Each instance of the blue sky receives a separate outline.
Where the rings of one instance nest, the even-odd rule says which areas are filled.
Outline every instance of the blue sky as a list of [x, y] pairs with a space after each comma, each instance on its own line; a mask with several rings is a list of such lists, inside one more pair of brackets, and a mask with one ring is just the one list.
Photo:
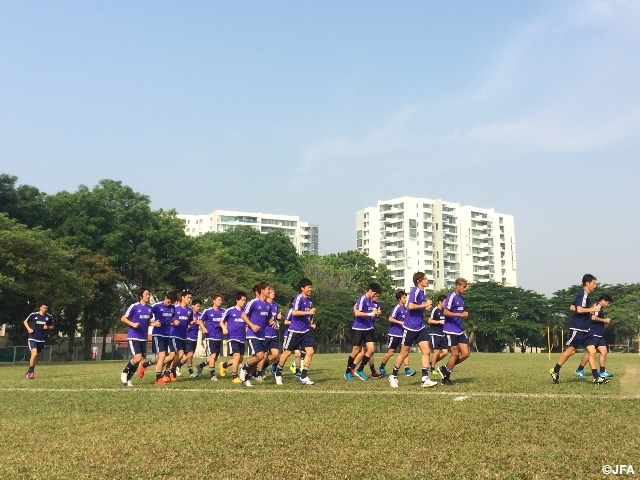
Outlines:
[[102, 178], [115, 178], [150, 196], [154, 207], [195, 214], [227, 209], [293, 214], [320, 225], [321, 254], [355, 248], [355, 212], [380, 200], [408, 195], [443, 199], [515, 215], [519, 285], [545, 294], [576, 283], [586, 271], [609, 283], [637, 282], [640, 262], [634, 245], [638, 236], [640, 124], [640, 3], [631, 1], [447, 2], [0, 2], [0, 170], [48, 193], [94, 185]]

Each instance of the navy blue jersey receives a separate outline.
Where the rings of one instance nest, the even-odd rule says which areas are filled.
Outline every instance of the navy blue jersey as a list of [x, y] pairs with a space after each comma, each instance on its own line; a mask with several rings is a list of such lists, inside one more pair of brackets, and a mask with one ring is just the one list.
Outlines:
[[584, 308], [591, 308], [591, 303], [590, 296], [583, 288], [576, 296], [573, 303], [576, 308], [572, 318], [571, 323], [569, 328], [575, 330], [586, 332], [588, 332], [591, 326], [591, 313], [585, 313], [579, 314], [577, 310], [578, 305]]
[[[603, 337], [604, 328], [605, 324], [603, 322], [591, 320], [590, 330], [590, 334], [597, 337]], [[593, 314], [602, 319], [606, 318], [605, 317], [604, 309], [601, 308], [599, 312]]]
[[45, 327], [53, 326], [53, 317], [49, 313], [45, 313], [45, 315], [41, 315], [37, 312], [29, 314], [26, 320], [30, 327], [33, 331], [33, 333], [29, 334], [28, 339], [39, 342], [44, 342], [46, 338], [46, 332]]
[[[435, 324], [429, 324], [429, 335], [437, 335], [442, 336], [444, 335], [443, 328], [443, 324], [433, 325]], [[444, 310], [436, 307], [431, 312], [430, 318], [434, 320], [439, 321], [445, 320]]]

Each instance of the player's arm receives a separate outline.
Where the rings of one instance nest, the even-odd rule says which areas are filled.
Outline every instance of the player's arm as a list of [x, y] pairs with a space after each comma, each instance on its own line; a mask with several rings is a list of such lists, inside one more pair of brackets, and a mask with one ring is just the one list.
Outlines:
[[592, 313], [596, 313], [600, 311], [601, 308], [599, 304], [597, 304], [592, 307], [589, 308], [581, 306], [577, 306], [577, 310], [576, 310], [578, 314]]
[[228, 335], [228, 325], [227, 320], [228, 322], [228, 317], [225, 315], [223, 315], [223, 316], [219, 323], [222, 330], [223, 334]]
[[353, 306], [354, 316], [359, 317], [371, 317], [375, 316], [375, 311], [369, 312], [360, 311], [358, 308], [357, 304]]
[[35, 331], [30, 327], [29, 322], [29, 317], [26, 318], [23, 323], [28, 332], [28, 334], [31, 334]]
[[246, 325], [246, 327], [250, 328], [254, 333], [259, 331], [261, 329], [256, 324], [252, 323], [245, 312], [242, 312], [241, 317], [244, 322]]
[[161, 327], [161, 323], [159, 319], [155, 317], [157, 316], [155, 314], [152, 310], [152, 313], [153, 317], [150, 322], [150, 326], [157, 328]]
[[49, 314], [47, 317], [47, 322], [45, 326], [45, 329], [52, 330], [56, 327], [55, 326], [52, 315], [51, 317]]
[[595, 314], [592, 314], [591, 318], [593, 322], [594, 321], [600, 322], [603, 323], [608, 324], [612, 321], [611, 320], [610, 318], [601, 318]]
[[125, 315], [124, 314], [121, 318], [121, 322], [133, 328], [138, 328], [139, 324], [135, 322], [133, 322]]
[[444, 324], [444, 320], [437, 319], [430, 317], [428, 320], [428, 324], [433, 325], [442, 325]]
[[205, 325], [205, 324], [202, 319], [204, 317], [201, 317], [197, 319], [197, 322], [199, 326], [201, 331], [206, 334], [208, 334], [208, 330]]
[[465, 318], [468, 316], [468, 312], [467, 311], [459, 312], [453, 312], [446, 308], [444, 310], [444, 314], [445, 316], [454, 317], [458, 317]]

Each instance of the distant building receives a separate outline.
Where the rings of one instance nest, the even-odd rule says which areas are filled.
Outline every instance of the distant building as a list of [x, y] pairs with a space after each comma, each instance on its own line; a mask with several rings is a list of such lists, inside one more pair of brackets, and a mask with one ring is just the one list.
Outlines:
[[413, 286], [412, 277], [415, 272], [424, 271], [430, 280], [430, 289], [452, 288], [457, 277], [463, 277], [470, 281], [492, 281], [517, 286], [514, 220], [513, 216], [474, 206], [461, 206], [456, 203], [424, 198], [402, 197], [395, 199], [376, 202], [378, 207], [369, 207], [356, 212], [356, 249], [380, 263], [385, 264], [391, 271], [395, 285], [406, 290]]
[[221, 232], [241, 226], [249, 226], [262, 233], [267, 233], [275, 231], [279, 231], [288, 236], [294, 245], [298, 254], [318, 254], [318, 225], [300, 221], [298, 216], [279, 215], [259, 213], [253, 213], [221, 210], [217, 210], [208, 215], [178, 215], [178, 218], [185, 220], [185, 234], [192, 236], [199, 236], [208, 232]]

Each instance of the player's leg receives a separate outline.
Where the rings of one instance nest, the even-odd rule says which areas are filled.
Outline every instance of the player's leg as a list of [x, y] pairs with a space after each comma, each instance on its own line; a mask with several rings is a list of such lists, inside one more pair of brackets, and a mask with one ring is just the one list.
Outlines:
[[430, 356], [431, 352], [429, 342], [426, 338], [418, 342], [418, 346], [421, 352], [421, 364], [422, 370], [421, 387], [432, 387], [437, 385], [437, 382], [433, 381], [429, 378], [430, 370]]

